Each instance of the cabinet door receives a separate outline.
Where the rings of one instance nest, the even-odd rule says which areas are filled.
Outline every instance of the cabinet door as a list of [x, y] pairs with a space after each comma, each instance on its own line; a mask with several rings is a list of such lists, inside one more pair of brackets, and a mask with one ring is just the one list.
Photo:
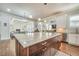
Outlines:
[[1, 39], [1, 21], [0, 23], [0, 41]]
[[67, 42], [70, 44], [74, 44], [72, 45], [76, 44], [76, 35], [72, 34], [68, 34], [67, 38]]
[[56, 20], [57, 28], [61, 27], [66, 28], [66, 16], [65, 15], [62, 15], [57, 17], [56, 16]]
[[77, 34], [76, 41], [76, 45], [79, 46], [79, 34]]

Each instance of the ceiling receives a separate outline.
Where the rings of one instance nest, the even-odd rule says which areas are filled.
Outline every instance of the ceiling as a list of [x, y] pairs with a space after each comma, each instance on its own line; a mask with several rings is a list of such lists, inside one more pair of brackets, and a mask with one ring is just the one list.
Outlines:
[[[37, 20], [39, 18], [44, 18], [49, 16], [52, 15], [63, 12], [64, 11], [70, 10], [71, 9], [79, 5], [79, 4], [75, 3], [49, 3], [46, 5], [45, 5], [42, 3], [0, 3], [0, 10], [6, 12], [16, 15], [28, 18], [33, 20]], [[27, 16], [32, 15], [33, 17], [34, 18], [30, 18]], [[7, 9], [10, 9], [10, 11], [7, 11]]]

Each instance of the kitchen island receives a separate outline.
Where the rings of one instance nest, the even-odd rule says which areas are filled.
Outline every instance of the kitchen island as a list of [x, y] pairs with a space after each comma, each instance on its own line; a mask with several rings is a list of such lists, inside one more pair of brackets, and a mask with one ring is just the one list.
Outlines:
[[[57, 33], [43, 32], [36, 32], [34, 33], [30, 33], [20, 34], [22, 33], [14, 34], [14, 35], [16, 42], [16, 55], [19, 56], [26, 56], [39, 55], [43, 54], [43, 51], [44, 53], [47, 49], [52, 48], [50, 47], [54, 45], [54, 42], [60, 42], [62, 39], [62, 34], [61, 33]], [[59, 48], [59, 46], [56, 47]]]

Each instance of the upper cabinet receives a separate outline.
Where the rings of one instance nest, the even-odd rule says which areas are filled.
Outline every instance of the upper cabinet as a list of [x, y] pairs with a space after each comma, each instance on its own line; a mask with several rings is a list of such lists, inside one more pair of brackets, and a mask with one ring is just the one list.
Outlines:
[[57, 28], [62, 27], [66, 28], [66, 18], [67, 20], [66, 15], [62, 15], [60, 16], [59, 16], [55, 18], [56, 20], [56, 22]]
[[[55, 18], [56, 22], [56, 27], [58, 31], [60, 27], [61, 29], [65, 30], [67, 29], [67, 15], [61, 15], [59, 16], [58, 16]], [[63, 30], [61, 30], [61, 31], [62, 31]]]

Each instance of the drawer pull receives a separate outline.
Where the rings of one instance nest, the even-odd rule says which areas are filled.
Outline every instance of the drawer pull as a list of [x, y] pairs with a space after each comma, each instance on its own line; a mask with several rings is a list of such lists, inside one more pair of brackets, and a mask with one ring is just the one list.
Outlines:
[[46, 43], [48, 42], [44, 42], [44, 43], [41, 44], [43, 45], [48, 44]]
[[48, 48], [45, 48], [41, 51], [44, 51]]

